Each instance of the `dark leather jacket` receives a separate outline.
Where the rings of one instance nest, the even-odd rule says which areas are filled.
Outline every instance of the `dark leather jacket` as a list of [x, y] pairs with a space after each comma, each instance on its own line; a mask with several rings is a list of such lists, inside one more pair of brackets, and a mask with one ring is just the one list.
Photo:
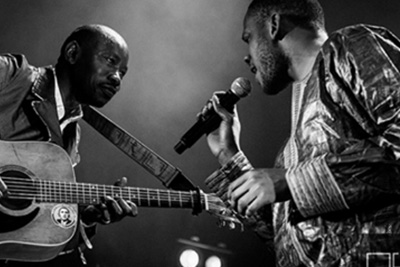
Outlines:
[[[82, 110], [80, 105], [71, 107], [66, 104], [66, 116], [60, 121], [57, 114], [55, 95], [55, 88], [54, 69], [50, 66], [37, 68], [28, 64], [26, 58], [22, 55], [17, 55], [5, 54], [0, 56], [0, 140], [11, 141], [41, 141], [53, 143], [63, 148], [69, 155], [73, 166], [79, 163], [78, 147], [80, 136], [80, 129], [77, 121], [82, 117]], [[83, 228], [79, 224], [78, 220], [78, 228], [74, 237], [65, 248], [66, 251], [70, 251], [77, 247], [79, 240], [79, 234]], [[90, 230], [90, 236], [94, 234], [94, 228]]]
[[26, 59], [23, 55], [13, 55], [8, 54], [0, 56], [0, 140], [16, 141], [29, 140], [45, 141], [54, 143], [64, 148], [70, 155], [75, 166], [79, 161], [79, 155], [77, 150], [79, 138], [79, 127], [76, 120], [82, 117], [82, 112], [80, 106], [75, 107], [68, 111], [69, 115], [67, 119], [76, 121], [69, 124], [65, 130], [61, 134], [60, 123], [57, 116], [55, 99], [54, 94], [54, 75], [52, 67], [47, 67], [37, 68], [29, 65]]

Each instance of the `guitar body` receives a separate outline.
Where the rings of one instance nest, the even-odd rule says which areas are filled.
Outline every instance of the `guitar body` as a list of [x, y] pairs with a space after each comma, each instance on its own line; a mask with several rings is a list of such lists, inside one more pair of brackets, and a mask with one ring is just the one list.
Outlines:
[[56, 257], [66, 244], [74, 235], [77, 227], [78, 213], [78, 204], [41, 203], [34, 198], [22, 199], [12, 199], [12, 183], [26, 183], [26, 192], [38, 192], [35, 188], [31, 186], [36, 179], [69, 182], [75, 183], [75, 175], [68, 155], [63, 149], [51, 143], [39, 142], [14, 142], [0, 141], [0, 177], [4, 180], [10, 191], [10, 197], [0, 198], [0, 259], [7, 259], [21, 261], [45, 261]]
[[216, 196], [195, 191], [183, 191], [113, 186], [83, 183], [76, 183], [74, 172], [69, 156], [61, 147], [50, 143], [42, 142], [14, 142], [0, 141], [0, 177], [7, 186], [8, 194], [0, 199], [0, 259], [32, 262], [49, 260], [57, 256], [74, 236], [78, 223], [78, 205], [88, 205], [101, 203], [102, 197], [109, 196], [133, 201], [137, 206], [179, 208], [190, 208], [197, 212], [203, 209], [218, 218], [223, 226], [226, 222], [233, 230], [235, 222], [241, 224], [235, 214]]

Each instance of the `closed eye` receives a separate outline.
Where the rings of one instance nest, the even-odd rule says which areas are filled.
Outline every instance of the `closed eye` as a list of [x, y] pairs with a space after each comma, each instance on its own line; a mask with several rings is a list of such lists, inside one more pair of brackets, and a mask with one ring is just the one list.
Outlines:
[[242, 38], [242, 39], [245, 43], [249, 43], [250, 35], [249, 33], [243, 33]]

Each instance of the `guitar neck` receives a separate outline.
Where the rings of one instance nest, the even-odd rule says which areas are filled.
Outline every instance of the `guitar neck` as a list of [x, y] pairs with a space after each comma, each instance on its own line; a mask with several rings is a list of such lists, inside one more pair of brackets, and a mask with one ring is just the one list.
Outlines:
[[3, 177], [7, 184], [10, 192], [9, 198], [28, 199], [33, 199], [37, 202], [52, 203], [59, 203], [87, 205], [101, 203], [104, 196], [110, 196], [114, 198], [121, 198], [125, 200], [130, 200], [138, 206], [147, 207], [161, 207], [184, 208], [193, 208], [200, 203], [203, 209], [207, 209], [207, 198], [203, 193], [199, 193], [195, 191], [182, 191], [164, 190], [133, 187], [125, 187], [85, 183], [68, 182], [48, 180], [20, 180], [13, 178], [10, 182], [8, 177]]

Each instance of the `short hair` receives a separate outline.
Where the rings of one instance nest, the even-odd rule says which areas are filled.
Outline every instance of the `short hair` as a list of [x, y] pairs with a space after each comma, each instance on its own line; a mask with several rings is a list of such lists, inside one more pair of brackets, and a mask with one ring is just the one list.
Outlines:
[[63, 59], [64, 52], [67, 44], [75, 40], [82, 48], [91, 48], [96, 47], [100, 41], [108, 40], [103, 38], [108, 36], [104, 33], [104, 29], [110, 29], [106, 26], [97, 24], [92, 24], [88, 25], [84, 25], [77, 28], [67, 37], [61, 47], [59, 61]]
[[253, 0], [249, 6], [248, 11], [248, 16], [255, 16], [257, 22], [261, 23], [273, 13], [271, 12], [276, 12], [282, 15], [287, 15], [300, 26], [308, 27], [312, 27], [317, 29], [321, 29], [325, 30], [325, 22], [324, 13], [322, 8], [318, 0]]

